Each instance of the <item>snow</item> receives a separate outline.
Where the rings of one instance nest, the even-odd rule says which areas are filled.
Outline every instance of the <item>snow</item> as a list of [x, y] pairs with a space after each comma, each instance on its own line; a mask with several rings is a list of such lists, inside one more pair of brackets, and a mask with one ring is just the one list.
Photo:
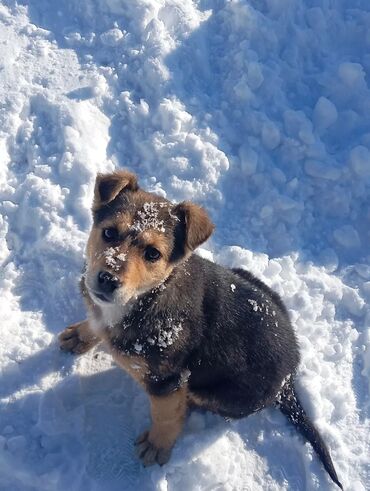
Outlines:
[[350, 155], [350, 164], [353, 170], [358, 177], [366, 179], [370, 177], [370, 153], [368, 148], [362, 145], [358, 145], [351, 150]]
[[115, 271], [119, 272], [123, 264], [126, 260], [126, 254], [124, 253], [120, 253], [120, 248], [118, 247], [109, 247], [104, 250], [102, 254], [105, 258], [105, 261], [107, 265]]
[[369, 490], [370, 290], [369, 224], [370, 218], [370, 86], [370, 9], [366, 0], [348, 2], [299, 0], [233, 1], [185, 0], [13, 1], [5, 0], [0, 6], [0, 232], [2, 339], [0, 343], [1, 388], [0, 459], [0, 489], [5, 491], [196, 490], [241, 490], [334, 489], [314, 454], [275, 409], [264, 410], [244, 420], [229, 422], [209, 413], [192, 413], [167, 465], [143, 470], [133, 453], [133, 439], [149, 425], [148, 397], [99, 347], [77, 359], [59, 352], [56, 336], [66, 325], [83, 319], [86, 313], [76, 285], [83, 265], [85, 245], [91, 223], [90, 209], [96, 173], [124, 166], [137, 173], [143, 187], [173, 201], [196, 200], [210, 212], [217, 232], [199, 254], [231, 267], [246, 267], [276, 290], [285, 301], [300, 342], [302, 358], [297, 384], [301, 399], [329, 446], [341, 481], [347, 490]]
[[335, 105], [328, 99], [324, 97], [320, 97], [317, 102], [314, 108], [313, 113], [313, 122], [318, 131], [322, 132], [335, 123], [338, 117], [338, 113]]
[[165, 232], [164, 221], [158, 218], [160, 209], [167, 206], [166, 202], [161, 202], [157, 203], [153, 202], [147, 202], [143, 204], [143, 209], [138, 211], [138, 217], [136, 221], [132, 224], [132, 229], [139, 232], [142, 232], [146, 230], [151, 229], [157, 230], [161, 232]]

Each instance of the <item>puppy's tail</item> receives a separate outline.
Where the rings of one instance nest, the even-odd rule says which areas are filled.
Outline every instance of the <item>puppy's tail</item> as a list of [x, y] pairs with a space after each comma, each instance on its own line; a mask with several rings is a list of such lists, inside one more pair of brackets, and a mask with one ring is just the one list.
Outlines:
[[343, 489], [343, 487], [339, 480], [327, 447], [319, 433], [305, 412], [296, 394], [293, 382], [293, 377], [289, 376], [278, 395], [277, 401], [277, 405], [281, 411], [304, 437], [310, 442], [313, 448], [318, 455], [326, 470], [336, 485], [341, 489]]

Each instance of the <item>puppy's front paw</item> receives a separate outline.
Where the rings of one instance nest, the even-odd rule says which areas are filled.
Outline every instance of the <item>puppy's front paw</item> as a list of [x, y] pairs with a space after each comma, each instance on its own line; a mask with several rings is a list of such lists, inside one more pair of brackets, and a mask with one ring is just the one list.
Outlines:
[[137, 456], [141, 459], [142, 462], [145, 467], [152, 465], [156, 463], [162, 465], [166, 463], [169, 459], [171, 455], [172, 448], [160, 448], [155, 445], [150, 440], [150, 432], [146, 431], [138, 437], [135, 443], [135, 448]]
[[88, 330], [88, 325], [87, 320], [79, 323], [74, 324], [68, 327], [63, 331], [59, 335], [60, 349], [64, 351], [69, 352], [76, 354], [82, 354], [86, 352], [99, 342], [99, 339], [92, 334]]

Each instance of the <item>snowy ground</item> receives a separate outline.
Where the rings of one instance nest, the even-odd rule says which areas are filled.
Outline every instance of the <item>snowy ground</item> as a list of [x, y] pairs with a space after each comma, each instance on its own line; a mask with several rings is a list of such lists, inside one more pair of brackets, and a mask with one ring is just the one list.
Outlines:
[[95, 173], [125, 166], [139, 174], [142, 185], [175, 200], [192, 199], [208, 208], [218, 229], [203, 253], [226, 265], [247, 267], [275, 288], [286, 302], [299, 337], [303, 357], [298, 382], [302, 400], [326, 439], [345, 490], [362, 491], [370, 488], [370, 306], [370, 4], [368, 0], [229, 0], [56, 0], [4, 1], [0, 4], [0, 276], [1, 342], [0, 491], [99, 491], [132, 490], [191, 491], [328, 490], [334, 488], [313, 453], [275, 409], [268, 410], [231, 424], [212, 414], [193, 413], [168, 465], [143, 470], [133, 455], [133, 439], [149, 422], [148, 402], [144, 393], [100, 349], [76, 359], [59, 352], [55, 336], [63, 327], [84, 317], [84, 309], [76, 287], [90, 223], [89, 209]]

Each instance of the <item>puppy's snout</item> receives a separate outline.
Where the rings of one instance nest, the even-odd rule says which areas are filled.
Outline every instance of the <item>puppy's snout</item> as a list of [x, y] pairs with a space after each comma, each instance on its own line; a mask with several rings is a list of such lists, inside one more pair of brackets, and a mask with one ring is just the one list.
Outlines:
[[120, 282], [118, 278], [107, 271], [100, 271], [98, 274], [97, 280], [99, 288], [102, 292], [112, 294], [115, 289], [119, 287]]

